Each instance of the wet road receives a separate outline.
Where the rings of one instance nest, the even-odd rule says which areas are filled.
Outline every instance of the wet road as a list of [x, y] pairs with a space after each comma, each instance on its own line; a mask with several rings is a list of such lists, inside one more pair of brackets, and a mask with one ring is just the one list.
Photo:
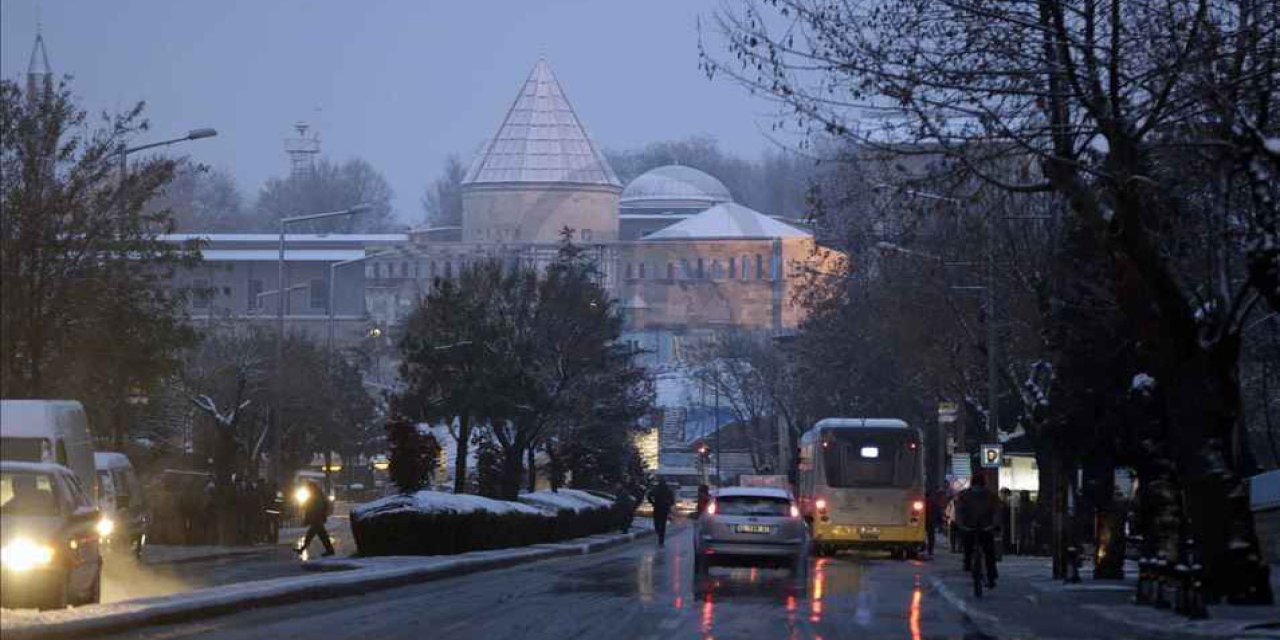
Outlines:
[[599, 554], [548, 561], [351, 597], [252, 611], [184, 624], [150, 628], [113, 638], [208, 638], [231, 639], [268, 638], [477, 638], [574, 638], [619, 640], [625, 638], [974, 638], [977, 633], [965, 617], [928, 585], [928, 563], [892, 561], [886, 558], [849, 556], [815, 560], [803, 585], [783, 571], [716, 569], [705, 593], [695, 594], [691, 577], [691, 532], [687, 527], [673, 536], [664, 550], [647, 540]]

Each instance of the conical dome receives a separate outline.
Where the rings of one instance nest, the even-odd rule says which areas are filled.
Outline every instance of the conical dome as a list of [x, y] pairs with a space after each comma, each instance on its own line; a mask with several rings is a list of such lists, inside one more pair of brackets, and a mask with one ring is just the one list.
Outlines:
[[538, 60], [497, 132], [471, 166], [463, 181], [464, 185], [512, 183], [568, 183], [622, 187], [609, 164], [589, 137], [545, 60]]

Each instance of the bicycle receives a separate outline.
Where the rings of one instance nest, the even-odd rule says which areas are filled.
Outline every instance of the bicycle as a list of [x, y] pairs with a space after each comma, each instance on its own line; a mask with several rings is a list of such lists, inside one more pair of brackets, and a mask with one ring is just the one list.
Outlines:
[[970, 556], [970, 568], [973, 584], [973, 590], [975, 598], [981, 598], [983, 594], [983, 589], [987, 582], [986, 570], [985, 551], [981, 535], [988, 534], [994, 535], [995, 526], [989, 526], [978, 529], [962, 528], [966, 535], [972, 536]]

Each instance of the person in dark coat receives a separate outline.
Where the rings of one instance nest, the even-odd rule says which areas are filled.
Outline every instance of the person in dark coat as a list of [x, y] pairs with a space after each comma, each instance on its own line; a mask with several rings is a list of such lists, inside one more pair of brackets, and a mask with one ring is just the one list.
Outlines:
[[632, 524], [635, 508], [635, 502], [625, 487], [619, 487], [616, 493], [615, 508], [617, 510], [621, 533], [628, 533]]
[[930, 556], [934, 555], [936, 536], [937, 531], [942, 525], [944, 517], [943, 513], [946, 507], [947, 500], [945, 491], [938, 488], [926, 501], [926, 539], [927, 551]]
[[956, 516], [960, 526], [964, 529], [964, 570], [969, 572], [974, 544], [981, 545], [984, 556], [988, 588], [993, 588], [998, 576], [994, 529], [999, 526], [1000, 502], [997, 494], [987, 488], [985, 475], [977, 474], [972, 478], [970, 487], [959, 494], [956, 501]]
[[653, 521], [658, 540], [658, 546], [662, 547], [665, 543], [666, 526], [675, 500], [674, 493], [664, 479], [659, 479], [658, 484], [649, 492], [648, 500], [653, 507]]
[[709, 488], [707, 484], [700, 484], [698, 488], [696, 507], [696, 516], [699, 517], [704, 514], [711, 500]]
[[304, 508], [304, 522], [308, 527], [302, 545], [294, 550], [300, 555], [309, 545], [313, 537], [318, 537], [322, 543], [325, 549], [324, 557], [333, 556], [335, 551], [325, 526], [330, 510], [329, 501], [317, 483], [309, 480], [306, 485], [311, 495]]

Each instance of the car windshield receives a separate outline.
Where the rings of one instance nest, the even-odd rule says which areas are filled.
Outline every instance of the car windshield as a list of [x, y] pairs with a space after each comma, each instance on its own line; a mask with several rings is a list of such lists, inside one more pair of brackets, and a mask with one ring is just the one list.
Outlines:
[[47, 473], [20, 471], [2, 471], [0, 475], [0, 514], [7, 515], [40, 516], [55, 516], [59, 514], [59, 510], [55, 487], [55, 481], [52, 475]]
[[739, 516], [788, 516], [790, 512], [791, 501], [785, 498], [766, 496], [724, 496], [716, 498], [716, 515]]

